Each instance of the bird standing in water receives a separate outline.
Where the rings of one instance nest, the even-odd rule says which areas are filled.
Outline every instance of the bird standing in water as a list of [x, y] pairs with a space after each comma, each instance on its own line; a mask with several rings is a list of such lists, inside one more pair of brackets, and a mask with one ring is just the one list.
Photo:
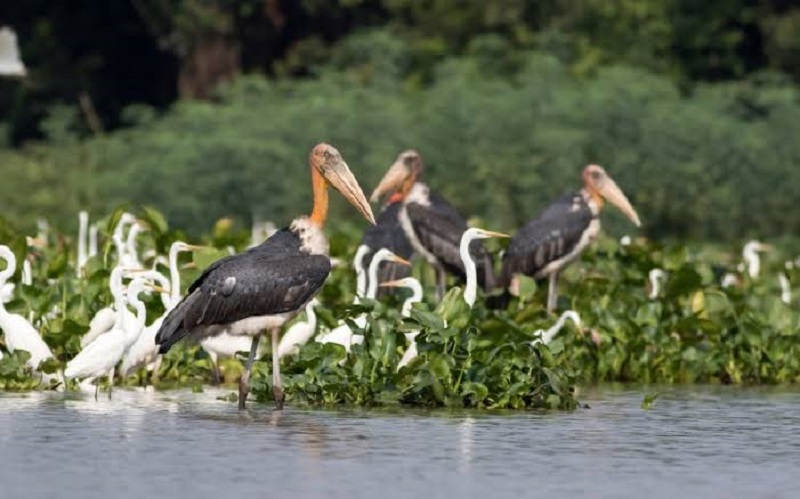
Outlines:
[[370, 206], [357, 181], [339, 152], [332, 146], [322, 143], [313, 148], [309, 157], [314, 203], [311, 215], [297, 218], [288, 227], [277, 232], [261, 244], [243, 253], [224, 258], [214, 263], [189, 287], [187, 295], [167, 316], [156, 338], [161, 353], [165, 353], [177, 342], [186, 337], [198, 340], [226, 331], [230, 334], [253, 336], [249, 358], [239, 385], [239, 409], [244, 408], [249, 388], [249, 378], [262, 332], [270, 330], [272, 343], [273, 391], [277, 408], [282, 409], [284, 398], [279, 366], [278, 347], [281, 326], [301, 311], [320, 289], [328, 276], [331, 268], [328, 242], [323, 231], [328, 212], [328, 188], [332, 187], [341, 193], [371, 224], [375, 222]]

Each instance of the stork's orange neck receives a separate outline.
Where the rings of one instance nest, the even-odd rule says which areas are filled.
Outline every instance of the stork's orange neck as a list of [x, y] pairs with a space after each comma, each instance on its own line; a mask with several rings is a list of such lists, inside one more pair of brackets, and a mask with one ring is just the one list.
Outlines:
[[603, 208], [604, 200], [597, 190], [589, 186], [584, 187], [584, 191], [597, 207], [598, 211]]
[[313, 209], [310, 218], [311, 222], [321, 227], [323, 226], [327, 218], [329, 203], [328, 184], [326, 180], [318, 170], [312, 165], [311, 169], [313, 196]]

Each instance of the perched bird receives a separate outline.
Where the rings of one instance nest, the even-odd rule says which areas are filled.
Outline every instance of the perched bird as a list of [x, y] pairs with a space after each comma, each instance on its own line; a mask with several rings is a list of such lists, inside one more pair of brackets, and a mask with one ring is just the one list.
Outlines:
[[[372, 255], [380, 249], [385, 248], [391, 251], [396, 255], [406, 260], [411, 258], [414, 251], [399, 221], [399, 214], [403, 207], [402, 199], [399, 194], [394, 194], [389, 200], [377, 217], [375, 226], [368, 226], [364, 233], [359, 248], [367, 248], [367, 252], [362, 262], [363, 270], [368, 268], [372, 259]], [[378, 281], [381, 282], [400, 279], [411, 275], [411, 267], [406, 265], [396, 263], [388, 260], [378, 268]], [[379, 288], [378, 295], [384, 290], [385, 291], [392, 288]]]
[[477, 268], [470, 251], [470, 244], [475, 240], [496, 237], [501, 237], [506, 238], [511, 236], [502, 233], [489, 231], [477, 228], [469, 228], [462, 234], [459, 246], [459, 251], [466, 273], [466, 284], [464, 289], [463, 298], [470, 308], [473, 308], [477, 295]]
[[131, 268], [141, 268], [142, 266], [139, 257], [137, 246], [137, 239], [140, 233], [147, 229], [140, 221], [134, 221], [131, 225], [125, 243], [125, 249], [128, 261], [127, 266]]
[[791, 286], [788, 277], [785, 272], [778, 273], [778, 279], [781, 291], [781, 299], [783, 303], [787, 304], [791, 304]]
[[131, 260], [130, 255], [128, 254], [125, 236], [125, 228], [130, 225], [136, 222], [136, 217], [130, 213], [125, 212], [121, 216], [112, 233], [112, 242], [113, 242], [117, 252], [117, 260], [118, 264], [126, 268], [139, 268]]
[[616, 206], [637, 226], [641, 225], [638, 215], [625, 195], [604, 169], [597, 165], [589, 165], [583, 171], [584, 188], [577, 193], [564, 195], [548, 205], [540, 216], [522, 227], [512, 239], [503, 257], [503, 266], [500, 283], [504, 290], [514, 289], [515, 274], [522, 274], [538, 279], [549, 278], [547, 309], [550, 313], [555, 309], [557, 297], [557, 281], [560, 270], [573, 261], [596, 239], [600, 230], [599, 215], [605, 199]]
[[[467, 277], [459, 251], [460, 238], [468, 228], [466, 221], [455, 208], [440, 195], [430, 190], [429, 186], [417, 181], [424, 169], [424, 163], [418, 151], [409, 150], [400, 154], [372, 193], [371, 200], [376, 201], [384, 194], [391, 192], [404, 203], [398, 214], [400, 223], [413, 249], [435, 268], [437, 279], [437, 295], [440, 300], [444, 295], [446, 271], [454, 274], [463, 280]], [[490, 256], [477, 240], [470, 247], [470, 252], [477, 265], [477, 275], [479, 283], [487, 292], [494, 287], [494, 278], [492, 261]]]
[[648, 275], [649, 279], [650, 289], [648, 297], [652, 300], [657, 299], [660, 293], [660, 283], [666, 276], [665, 272], [659, 268], [654, 268], [650, 270]]
[[761, 268], [761, 262], [760, 253], [770, 251], [774, 248], [770, 245], [766, 244], [756, 240], [751, 240], [743, 246], [742, 256], [747, 268], [747, 273], [752, 280], [759, 276]]
[[301, 346], [305, 345], [315, 333], [317, 321], [315, 311], [315, 307], [319, 305], [319, 302], [315, 297], [305, 305], [306, 320], [294, 323], [281, 337], [278, 347], [278, 357], [282, 358], [288, 355], [294, 355], [298, 353]]
[[249, 389], [249, 376], [257, 352], [260, 335], [266, 330], [270, 330], [272, 341], [273, 389], [277, 407], [282, 408], [284, 398], [278, 356], [280, 327], [302, 310], [320, 289], [330, 272], [331, 266], [328, 251], [328, 243], [323, 231], [328, 211], [328, 187], [334, 187], [374, 225], [375, 220], [370, 207], [356, 179], [338, 151], [330, 145], [322, 143], [313, 148], [309, 157], [312, 181], [314, 204], [310, 217], [300, 217], [259, 245], [243, 253], [226, 257], [212, 264], [189, 288], [186, 297], [170, 312], [156, 338], [161, 353], [165, 353], [178, 341], [186, 337], [198, 340], [226, 331], [235, 335], [247, 335], [253, 337], [249, 358], [239, 385], [239, 407], [243, 409]]
[[580, 315], [576, 312], [568, 309], [567, 311], [563, 312], [555, 324], [550, 328], [546, 330], [540, 329], [534, 332], [534, 335], [539, 337], [530, 343], [534, 345], [541, 343], [546, 345], [550, 343], [558, 332], [563, 328], [567, 320], [571, 320], [578, 328], [582, 328]]
[[[26, 364], [34, 371], [38, 370], [42, 361], [52, 358], [53, 354], [38, 332], [27, 319], [19, 315], [10, 313], [6, 310], [4, 304], [0, 302], [0, 328], [4, 332], [6, 348], [12, 353], [17, 350], [25, 350], [31, 355]], [[9, 247], [0, 244], [0, 258], [6, 261], [6, 268], [0, 272], [0, 287], [13, 275], [16, 268], [16, 257]], [[54, 377], [47, 375], [42, 375], [43, 381], [48, 382]]]
[[0, 30], [0, 76], [17, 77], [25, 77], [27, 73], [26, 69], [21, 59], [16, 33], [10, 28], [3, 26]]
[[[418, 280], [412, 277], [406, 277], [396, 280], [382, 283], [381, 286], [385, 287], [406, 288], [411, 290], [412, 294], [404, 301], [401, 311], [401, 317], [409, 317], [413, 304], [421, 302], [423, 294], [422, 286]], [[405, 333], [408, 346], [397, 367], [398, 371], [412, 361], [418, 354], [416, 342], [416, 338], [419, 333], [418, 331], [411, 331]]]
[[[126, 350], [133, 344], [145, 325], [146, 313], [144, 304], [138, 299], [138, 295], [145, 290], [146, 280], [136, 278], [129, 284], [127, 294], [127, 301], [136, 311], [136, 323], [125, 327], [122, 311], [126, 306], [124, 297], [119, 297], [115, 306], [118, 312], [113, 330], [101, 336], [84, 348], [67, 365], [63, 375], [68, 379], [77, 378], [96, 378], [104, 375], [108, 375], [109, 389], [109, 400], [111, 397], [115, 366], [122, 358]], [[97, 388], [94, 396], [97, 398]]]

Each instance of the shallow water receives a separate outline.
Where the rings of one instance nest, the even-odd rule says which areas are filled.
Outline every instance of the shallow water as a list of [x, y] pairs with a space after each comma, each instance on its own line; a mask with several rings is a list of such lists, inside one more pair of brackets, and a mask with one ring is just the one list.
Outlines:
[[800, 391], [723, 388], [664, 388], [653, 411], [639, 408], [645, 390], [604, 387], [585, 393], [580, 399], [592, 407], [569, 413], [415, 411], [411, 410], [376, 411], [356, 410], [326, 411], [289, 408], [281, 413], [262, 403], [240, 414], [234, 405], [215, 398], [228, 392], [208, 391], [204, 393], [115, 391], [113, 401], [82, 394], [0, 394], [0, 498], [131, 498], [177, 496], [187, 499], [210, 497], [346, 497], [350, 499], [408, 497], [577, 497], [686, 498], [800, 497]]

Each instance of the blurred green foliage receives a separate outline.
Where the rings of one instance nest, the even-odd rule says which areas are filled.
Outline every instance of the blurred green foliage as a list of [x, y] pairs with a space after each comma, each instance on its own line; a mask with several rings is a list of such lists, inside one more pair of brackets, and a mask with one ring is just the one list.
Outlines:
[[[428, 165], [426, 181], [447, 196], [466, 214], [485, 218], [496, 228], [515, 228], [531, 218], [553, 197], [580, 186], [580, 169], [592, 161], [604, 166], [630, 196], [642, 215], [645, 233], [653, 237], [735, 239], [748, 236], [771, 237], [800, 231], [795, 189], [800, 181], [800, 143], [793, 139], [800, 116], [797, 87], [778, 73], [758, 73], [741, 82], [700, 85], [687, 97], [666, 77], [627, 66], [606, 66], [588, 78], [579, 78], [555, 57], [536, 52], [515, 50], [499, 36], [489, 36], [472, 41], [468, 56], [447, 59], [436, 66], [433, 82], [423, 87], [408, 84], [401, 76], [414, 51], [409, 45], [378, 30], [350, 38], [339, 47], [338, 57], [315, 78], [301, 81], [248, 76], [222, 88], [213, 102], [181, 101], [165, 114], [144, 106], [129, 107], [123, 116], [130, 127], [83, 141], [72, 131], [78, 114], [58, 107], [45, 122], [48, 142], [31, 144], [20, 150], [0, 149], [0, 206], [9, 219], [31, 230], [37, 217], [46, 216], [61, 227], [73, 227], [79, 207], [101, 214], [122, 202], [154, 205], [176, 225], [196, 234], [224, 215], [248, 224], [252, 218], [274, 220], [279, 226], [311, 208], [307, 153], [316, 142], [327, 141], [338, 147], [368, 192], [400, 151], [410, 147], [420, 150]], [[335, 200], [334, 212], [349, 220], [357, 219], [345, 204]], [[612, 233], [630, 229], [617, 215], [608, 217]]]

